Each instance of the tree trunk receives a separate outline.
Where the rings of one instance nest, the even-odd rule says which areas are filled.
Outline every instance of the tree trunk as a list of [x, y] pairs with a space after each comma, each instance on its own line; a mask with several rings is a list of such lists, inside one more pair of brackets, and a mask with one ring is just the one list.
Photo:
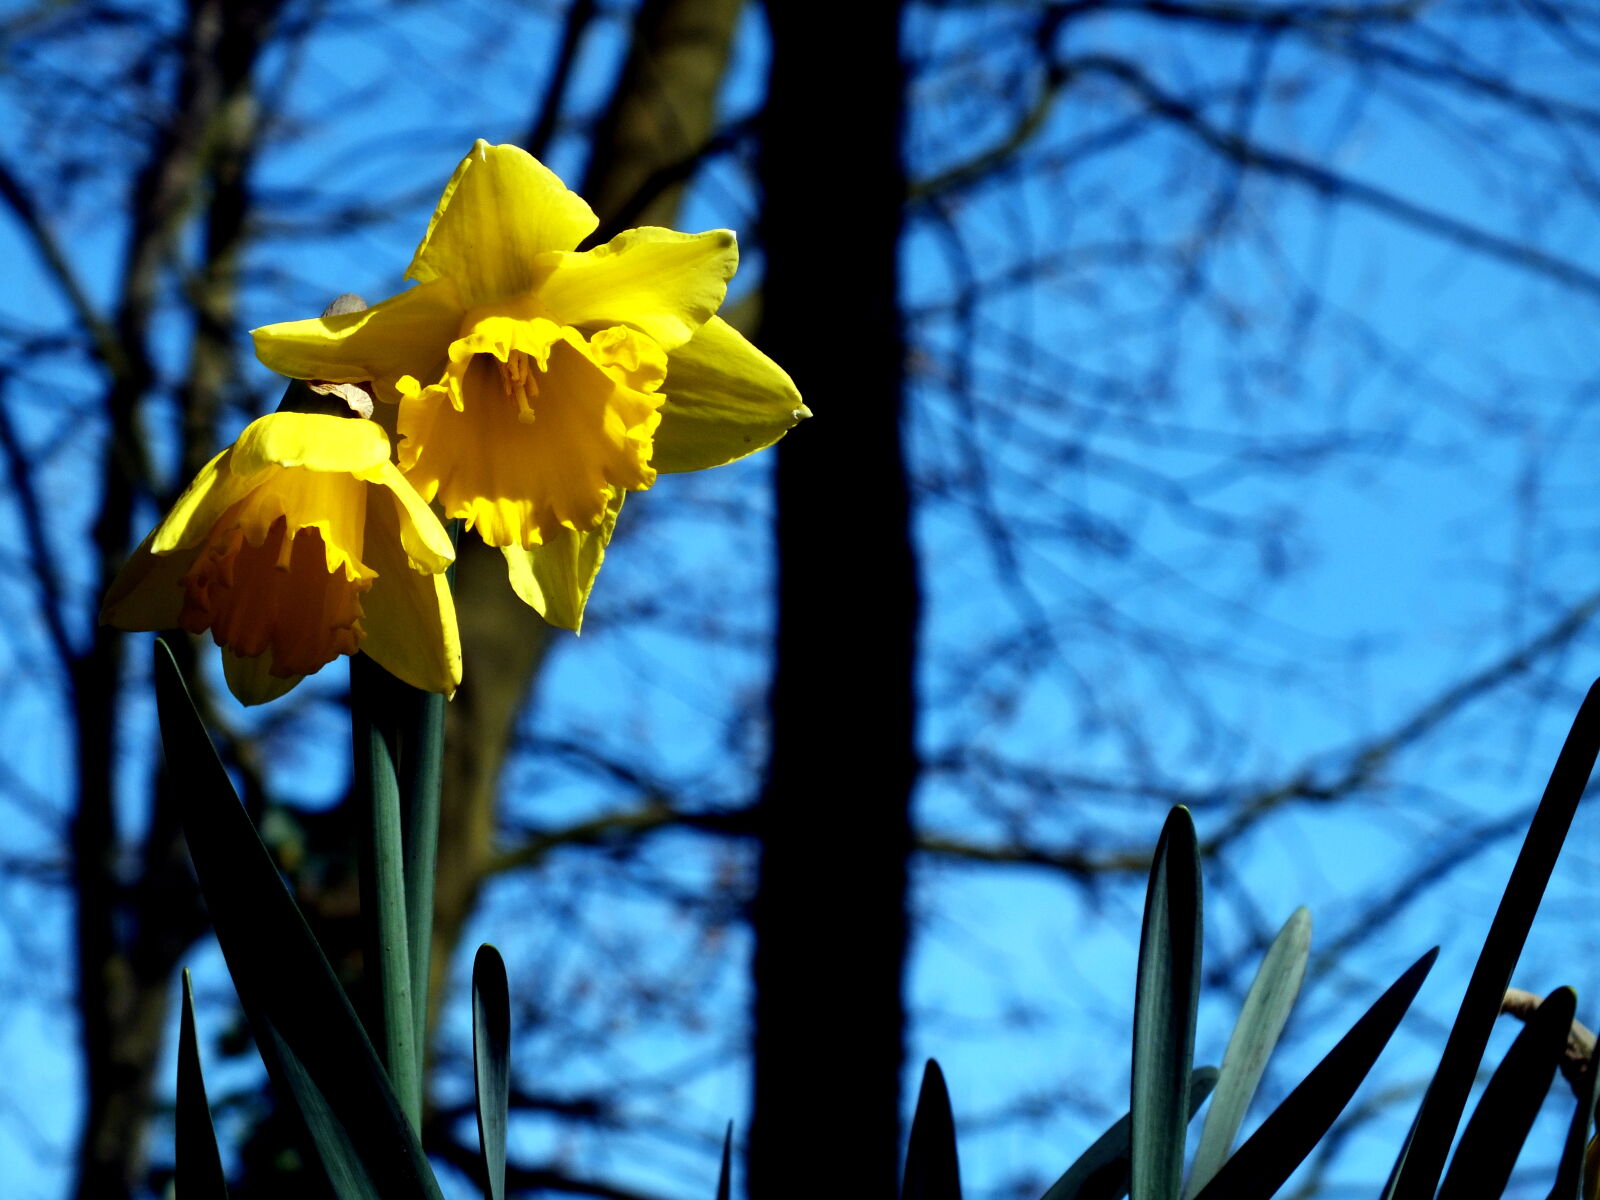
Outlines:
[[762, 347], [791, 373], [819, 417], [779, 444], [777, 468], [778, 611], [770, 761], [760, 812], [760, 873], [755, 905], [754, 1104], [748, 1185], [751, 1195], [893, 1195], [896, 1191], [904, 1017], [903, 980], [908, 935], [906, 893], [915, 762], [914, 674], [919, 601], [902, 438], [903, 341], [898, 308], [897, 256], [905, 185], [901, 151], [903, 88], [896, 4], [795, 5], [768, 4], [774, 51], [760, 158], [766, 253]]
[[[71, 664], [70, 685], [77, 718], [77, 803], [70, 833], [76, 907], [78, 1008], [86, 1106], [79, 1140], [75, 1194], [83, 1200], [128, 1197], [143, 1181], [154, 1064], [164, 1038], [174, 966], [205, 926], [172, 807], [159, 786], [134, 881], [122, 869], [113, 813], [112, 783], [123, 635], [98, 627], [88, 648]], [[128, 522], [137, 489], [146, 485], [136, 411], [154, 377], [147, 341], [159, 283], [174, 254], [177, 234], [210, 184], [205, 247], [186, 407], [186, 460], [193, 460], [198, 429], [208, 443], [226, 368], [237, 247], [243, 235], [244, 175], [254, 135], [250, 75], [278, 2], [227, 3], [222, 0], [190, 0], [171, 123], [158, 136], [131, 201], [132, 225], [114, 321], [116, 355], [107, 354], [109, 447], [102, 467], [101, 513], [94, 530], [102, 585], [116, 572], [128, 547]]]

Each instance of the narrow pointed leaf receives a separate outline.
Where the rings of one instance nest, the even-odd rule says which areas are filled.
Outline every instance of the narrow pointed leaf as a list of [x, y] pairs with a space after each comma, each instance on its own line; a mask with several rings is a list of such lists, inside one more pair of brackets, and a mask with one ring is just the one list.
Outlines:
[[930, 1058], [926, 1064], [909, 1138], [902, 1193], [903, 1200], [961, 1200], [958, 1156], [952, 1111], [946, 1082], [937, 1061]]
[[1576, 994], [1571, 988], [1561, 988], [1547, 996], [1521, 1031], [1490, 1080], [1466, 1126], [1438, 1194], [1439, 1200], [1468, 1200], [1482, 1196], [1502, 1196], [1532, 1124], [1542, 1106], [1567, 1043], [1575, 1010]]
[[1303, 981], [1310, 949], [1311, 921], [1309, 911], [1302, 906], [1291, 915], [1275, 938], [1259, 968], [1242, 1007], [1221, 1064], [1217, 1086], [1209, 1106], [1187, 1184], [1187, 1195], [1194, 1198], [1225, 1161], [1290, 1013]]
[[313, 1150], [328, 1172], [339, 1200], [442, 1200], [415, 1131], [404, 1114], [364, 1030], [235, 793], [192, 704], [171, 650], [158, 638], [155, 671], [159, 717], [174, 794], [196, 872], [219, 943], [270, 1076], [282, 1100], [295, 1102]]
[[1579, 1200], [1582, 1185], [1585, 1150], [1597, 1105], [1600, 1101], [1600, 1053], [1591, 1052], [1577, 1089], [1578, 1098], [1559, 1165], [1555, 1182], [1547, 1200]]
[[1449, 1035], [1437, 1069], [1419, 1110], [1415, 1135], [1393, 1193], [1397, 1200], [1428, 1200], [1432, 1197], [1512, 974], [1580, 800], [1586, 788], [1600, 750], [1600, 684], [1592, 685], [1574, 720], [1517, 859]]
[[175, 1188], [187, 1200], [225, 1200], [229, 1195], [208, 1103], [200, 1060], [194, 1013], [192, 985], [189, 970], [182, 971], [182, 1004], [177, 1083], [175, 1156]]
[[[407, 942], [414, 1024], [413, 1039], [420, 1071], [425, 1059], [429, 1002], [431, 949], [440, 805], [445, 696], [410, 689], [404, 717], [399, 783], [402, 797], [402, 830], [405, 858], [404, 882]], [[452, 530], [460, 523], [451, 521]]]
[[1412, 1142], [1416, 1131], [1416, 1121], [1414, 1116], [1404, 1141], [1388, 1176], [1380, 1200], [1392, 1200]]
[[417, 1128], [421, 1120], [421, 1074], [409, 949], [402, 805], [400, 782], [401, 729], [412, 689], [401, 683], [366, 655], [355, 655], [350, 664], [353, 769], [358, 833], [357, 843], [365, 973], [370, 1001], [365, 1015], [367, 1028], [405, 1112]]
[[505, 1200], [506, 1142], [509, 1095], [509, 993], [503, 957], [493, 945], [485, 943], [479, 948], [474, 962], [472, 988], [474, 1059], [478, 1131], [485, 1173], [484, 1200]]
[[716, 1195], [716, 1200], [730, 1200], [731, 1192], [731, 1157], [733, 1124], [730, 1120], [726, 1128], [724, 1143], [722, 1151], [720, 1172]]
[[1131, 1100], [1131, 1194], [1134, 1200], [1177, 1200], [1181, 1187], [1188, 1113], [1187, 1105], [1201, 967], [1201, 884], [1195, 830], [1187, 808], [1172, 809], [1157, 846], [1149, 880], [1140, 948], [1135, 1003]]
[[[1131, 1182], [1130, 1161], [1130, 1117], [1125, 1114], [1088, 1148], [1047, 1191], [1041, 1200], [1120, 1200], [1128, 1195]], [[1217, 1067], [1195, 1068], [1190, 1077], [1188, 1111], [1191, 1119], [1211, 1093], [1218, 1077]]]
[[1200, 1200], [1255, 1200], [1273, 1196], [1328, 1131], [1369, 1072], [1411, 1004], [1439, 953], [1436, 946], [1404, 972], [1220, 1169], [1199, 1195]]

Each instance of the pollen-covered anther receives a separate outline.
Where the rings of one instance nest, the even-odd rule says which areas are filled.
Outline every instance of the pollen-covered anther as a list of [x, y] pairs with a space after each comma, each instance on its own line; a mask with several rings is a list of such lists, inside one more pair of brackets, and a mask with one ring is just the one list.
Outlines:
[[531, 401], [540, 394], [538, 384], [527, 354], [519, 350], [510, 350], [506, 361], [495, 360], [498, 367], [504, 394], [518, 404], [518, 421], [530, 425], [536, 418]]

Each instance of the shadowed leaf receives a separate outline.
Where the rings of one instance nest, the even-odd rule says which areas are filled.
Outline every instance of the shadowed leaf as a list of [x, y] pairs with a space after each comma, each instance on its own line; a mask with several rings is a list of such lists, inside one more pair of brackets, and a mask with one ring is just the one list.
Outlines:
[[1188, 1109], [1187, 1102], [1200, 978], [1202, 929], [1200, 872], [1194, 825], [1186, 807], [1171, 810], [1156, 849], [1149, 880], [1140, 947], [1135, 1002], [1131, 1099], [1131, 1194], [1138, 1200], [1175, 1200], [1181, 1188]]
[[1547, 1200], [1578, 1200], [1581, 1193], [1586, 1146], [1596, 1107], [1600, 1102], [1600, 1052], [1591, 1052], [1578, 1087], [1577, 1105], [1570, 1123], [1555, 1182]]
[[730, 1200], [731, 1190], [731, 1158], [733, 1125], [730, 1120], [726, 1128], [721, 1158], [721, 1164], [716, 1195], [716, 1200]]
[[[1130, 1116], [1124, 1115], [1090, 1146], [1047, 1191], [1041, 1200], [1121, 1200], [1130, 1191]], [[1190, 1078], [1188, 1112], [1191, 1119], [1211, 1093], [1219, 1074], [1216, 1067], [1195, 1068]]]
[[926, 1064], [909, 1138], [902, 1194], [903, 1200], [960, 1200], [961, 1194], [957, 1148], [952, 1112], [946, 1083], [936, 1060], [929, 1059]]
[[155, 655], [157, 700], [164, 748], [180, 818], [214, 929], [267, 1069], [282, 1099], [292, 1102], [340, 1200], [442, 1200], [431, 1169], [364, 1030], [237, 797], [194, 708], [170, 649], [158, 638]]
[[175, 1156], [175, 1189], [186, 1200], [226, 1200], [228, 1193], [203, 1079], [196, 1032], [191, 978], [188, 969], [182, 971], [182, 1005], [177, 1084]]
[[1251, 1200], [1273, 1196], [1327, 1132], [1365, 1078], [1411, 1004], [1436, 959], [1439, 949], [1433, 948], [1401, 975], [1223, 1166], [1199, 1194], [1200, 1200]]
[[477, 1122], [485, 1175], [484, 1188], [485, 1200], [505, 1200], [506, 1142], [509, 1095], [509, 990], [503, 958], [494, 946], [486, 943], [480, 946], [474, 961], [472, 987], [473, 1037]]
[[1465, 1129], [1438, 1194], [1438, 1200], [1470, 1200], [1474, 1197], [1502, 1195], [1527, 1136], [1549, 1090], [1550, 1084], [1565, 1049], [1575, 1010], [1576, 994], [1571, 988], [1561, 988], [1546, 997], [1521, 1031], [1490, 1080]]
[[1310, 948], [1311, 918], [1304, 906], [1294, 912], [1279, 931], [1262, 962], [1244, 1002], [1226, 1050], [1190, 1173], [1186, 1191], [1190, 1197], [1197, 1195], [1226, 1159], [1298, 994], [1304, 975]]
[[1418, 1112], [1414, 1135], [1392, 1193], [1399, 1200], [1426, 1200], [1433, 1195], [1504, 996], [1578, 804], [1586, 788], [1600, 750], [1600, 684], [1591, 687], [1574, 720], [1517, 859], [1449, 1035], [1437, 1069]]

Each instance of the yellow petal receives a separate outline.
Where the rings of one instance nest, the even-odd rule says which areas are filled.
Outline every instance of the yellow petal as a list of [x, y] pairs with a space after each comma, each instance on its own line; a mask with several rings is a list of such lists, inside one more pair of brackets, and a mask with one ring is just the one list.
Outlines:
[[[370, 478], [370, 482], [389, 490], [398, 508], [399, 517], [397, 535], [399, 543], [413, 570], [431, 574], [444, 571], [455, 559], [455, 550], [448, 533], [434, 512], [393, 464], [386, 461]], [[369, 518], [383, 506], [374, 502], [368, 507]], [[373, 545], [369, 526], [368, 548], [370, 557]]]
[[802, 419], [811, 415], [787, 373], [723, 320], [713, 316], [691, 341], [669, 354], [662, 419], [655, 435], [652, 462], [658, 471], [675, 472], [703, 469], [730, 462], [772, 444]]
[[147, 540], [151, 551], [159, 556], [176, 550], [197, 547], [204, 542], [223, 513], [247, 496], [254, 486], [252, 480], [233, 471], [231, 465], [232, 447], [219, 454], [203, 467]]
[[[181, 517], [184, 536], [202, 538], [223, 521], [242, 527], [249, 542], [258, 546], [276, 519], [286, 518], [291, 539], [300, 529], [319, 529], [329, 572], [342, 568], [352, 580], [361, 575], [367, 487], [360, 481], [389, 467], [389, 441], [382, 428], [372, 421], [319, 414], [275, 413], [259, 419], [245, 429], [232, 448], [205, 470], [158, 530], [154, 548], [159, 554], [187, 542], [173, 543], [175, 518]], [[203, 488], [209, 473], [217, 479]]]
[[726, 229], [691, 235], [651, 226], [624, 232], [605, 245], [583, 253], [549, 254], [542, 261], [544, 276], [537, 284], [539, 300], [561, 323], [583, 327], [625, 325], [643, 332], [669, 351], [687, 342], [721, 305], [738, 261], [736, 238]]
[[[532, 286], [535, 257], [545, 251], [570, 251], [598, 226], [598, 220], [587, 204], [546, 167], [516, 145], [491, 146], [480, 138], [448, 183], [406, 275], [422, 283], [437, 279], [452, 279], [459, 287], [468, 308], [528, 291]], [[424, 379], [432, 375], [412, 371]]]
[[376, 381], [380, 399], [394, 401], [393, 382], [406, 373], [430, 379], [442, 364], [450, 341], [456, 337], [465, 306], [453, 281], [439, 280], [408, 290], [360, 312], [268, 325], [252, 331], [257, 357], [272, 370], [292, 378], [347, 382]]
[[99, 615], [100, 623], [131, 631], [161, 631], [177, 628], [184, 599], [183, 579], [200, 550], [199, 546], [159, 556], [150, 550], [156, 534], [152, 531], [124, 564], [108, 590]]
[[399, 505], [373, 503], [369, 508], [368, 564], [379, 572], [363, 598], [365, 636], [360, 649], [398, 678], [418, 689], [452, 695], [461, 680], [461, 654], [456, 615], [449, 584], [443, 573], [424, 574], [413, 568], [402, 545], [402, 528], [411, 518]]
[[512, 588], [521, 599], [535, 609], [550, 625], [580, 631], [587, 600], [601, 565], [626, 493], [618, 492], [608, 507], [599, 529], [584, 533], [563, 529], [545, 543], [530, 549], [519, 547], [502, 547]]
[[279, 698], [298, 684], [305, 677], [301, 675], [282, 676], [271, 673], [272, 659], [271, 651], [248, 657], [237, 654], [231, 648], [224, 646], [222, 652], [225, 679], [230, 690], [241, 703], [248, 706], [260, 705]]
[[415, 391], [401, 402], [399, 425], [403, 439], [399, 467], [424, 499], [438, 502], [448, 516], [464, 518], [489, 545], [530, 547], [556, 535], [559, 527], [588, 532], [599, 527], [615, 491], [648, 489], [656, 475], [649, 465], [651, 437], [658, 422], [659, 395], [628, 389], [595, 363], [575, 331], [558, 330], [543, 366], [519, 359], [519, 391], [512, 388], [510, 373], [496, 353], [473, 353], [459, 381], [461, 408], [455, 408], [446, 383]]

